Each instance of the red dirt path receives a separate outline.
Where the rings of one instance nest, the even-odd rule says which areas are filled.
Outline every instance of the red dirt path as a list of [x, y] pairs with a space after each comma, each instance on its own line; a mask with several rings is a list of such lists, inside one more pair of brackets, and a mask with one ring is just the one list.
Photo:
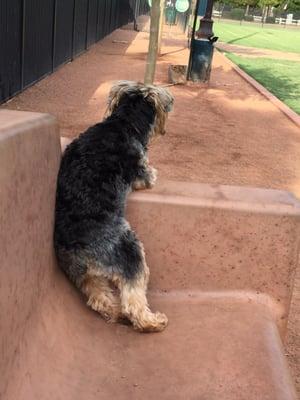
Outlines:
[[[187, 86], [169, 87], [175, 97], [175, 108], [168, 122], [168, 134], [152, 144], [150, 154], [151, 163], [158, 168], [160, 177], [166, 179], [199, 182], [257, 186], [261, 187], [286, 189], [293, 192], [300, 197], [300, 130], [273, 105], [242, 79], [230, 66], [222, 55], [216, 52], [211, 80], [209, 87]], [[2, 107], [7, 108], [51, 113], [59, 119], [62, 136], [73, 137], [102, 118], [105, 108], [105, 100], [112, 81], [119, 79], [143, 79], [148, 34], [142, 32], [138, 34], [128, 30], [118, 30], [70, 64], [61, 67], [58, 71], [27, 90]], [[300, 329], [300, 276], [296, 281], [287, 345], [287, 355], [300, 393], [300, 339], [298, 333]], [[168, 64], [183, 64], [187, 62], [188, 52], [184, 47], [186, 42], [173, 36], [165, 35], [163, 51], [164, 55], [160, 57], [157, 75], [157, 83], [166, 83]], [[127, 41], [128, 43], [113, 42], [113, 40]]]

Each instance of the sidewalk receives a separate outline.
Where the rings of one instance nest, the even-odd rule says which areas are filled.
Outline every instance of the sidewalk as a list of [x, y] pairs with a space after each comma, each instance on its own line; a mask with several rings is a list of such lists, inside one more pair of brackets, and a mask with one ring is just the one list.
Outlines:
[[[151, 145], [150, 156], [151, 163], [159, 170], [159, 178], [172, 180], [256, 186], [260, 187], [285, 189], [293, 192], [300, 197], [300, 135], [299, 128], [236, 73], [222, 54], [215, 52], [213, 71], [209, 87], [185, 86], [169, 87], [175, 97], [175, 109], [170, 117], [166, 136], [158, 139]], [[30, 88], [0, 108], [6, 108], [51, 113], [59, 119], [62, 136], [73, 137], [101, 119], [105, 109], [105, 101], [112, 81], [120, 79], [143, 80], [148, 34], [144, 32], [137, 33], [127, 30], [117, 30], [73, 62], [60, 68], [57, 72]], [[296, 283], [287, 348], [291, 367], [300, 391], [300, 339], [297, 334], [300, 330], [300, 277]], [[163, 54], [160, 58], [156, 77], [159, 84], [167, 84], [167, 70], [169, 64], [186, 64], [188, 56], [185, 40], [166, 33], [164, 37]]]
[[[209, 88], [189, 87], [179, 86], [170, 88], [175, 97], [175, 108], [169, 119], [168, 135], [153, 144], [151, 151], [151, 161], [159, 167], [161, 178], [241, 185], [247, 185], [290, 190], [300, 196], [300, 138], [299, 129], [274, 106], [243, 80], [232, 68], [221, 54], [215, 52], [213, 71]], [[72, 137], [84, 130], [90, 125], [102, 119], [107, 93], [113, 81], [119, 79], [143, 79], [148, 35], [143, 32], [137, 34], [128, 30], [118, 30], [71, 63], [66, 65], [53, 74], [27, 90], [2, 107], [6, 108], [47, 112], [56, 116], [60, 122], [62, 135]], [[187, 62], [188, 50], [182, 48], [186, 45], [185, 41], [167, 37], [156, 75], [158, 83], [167, 84], [167, 68], [170, 63], [179, 64]]]

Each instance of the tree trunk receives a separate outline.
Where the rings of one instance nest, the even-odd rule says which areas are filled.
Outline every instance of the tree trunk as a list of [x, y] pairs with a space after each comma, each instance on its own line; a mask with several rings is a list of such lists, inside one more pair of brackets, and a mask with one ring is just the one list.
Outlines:
[[161, 1], [160, 8], [161, 6], [160, 19], [159, 29], [158, 46], [158, 54], [161, 55], [161, 51], [162, 37], [163, 33], [164, 19], [164, 1]]
[[264, 24], [266, 19], [266, 17], [267, 7], [265, 6], [263, 7], [262, 16], [262, 24]]
[[159, 46], [159, 30], [160, 26], [161, 6], [162, 0], [152, 0], [151, 14], [150, 31], [149, 43], [148, 52], [144, 82], [146, 84], [153, 84], [155, 74], [156, 64]]
[[249, 12], [249, 4], [247, 4], [246, 7], [245, 16], [248, 16]]

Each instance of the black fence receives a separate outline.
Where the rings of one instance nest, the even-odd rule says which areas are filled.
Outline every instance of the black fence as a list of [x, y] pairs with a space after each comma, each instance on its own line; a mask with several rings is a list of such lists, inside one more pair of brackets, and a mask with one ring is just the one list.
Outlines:
[[0, 0], [0, 103], [6, 100], [53, 71], [59, 66], [71, 60], [83, 52], [90, 46], [121, 26], [133, 20], [134, 10], [139, 15], [146, 13], [148, 9], [147, 0], [4, 0]]

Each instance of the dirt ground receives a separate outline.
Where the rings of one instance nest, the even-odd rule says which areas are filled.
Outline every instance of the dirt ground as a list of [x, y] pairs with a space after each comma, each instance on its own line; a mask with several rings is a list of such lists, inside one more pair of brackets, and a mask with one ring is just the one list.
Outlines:
[[[300, 129], [236, 73], [220, 53], [215, 52], [211, 81], [209, 85], [200, 87], [194, 85], [169, 87], [175, 97], [175, 108], [168, 122], [167, 135], [151, 144], [150, 159], [153, 165], [158, 168], [160, 179], [265, 187], [285, 189], [293, 192], [300, 197]], [[71, 63], [60, 68], [53, 74], [27, 90], [6, 104], [2, 108], [25, 110], [51, 113], [58, 118], [63, 136], [74, 137], [91, 125], [101, 120], [105, 109], [105, 100], [112, 81], [119, 79], [143, 79], [148, 34], [144, 32], [137, 34], [131, 30], [118, 30]], [[296, 280], [286, 349], [289, 362], [300, 394], [300, 275]], [[167, 70], [169, 64], [186, 64], [188, 57], [185, 40], [167, 32], [164, 36], [163, 54], [160, 58], [156, 76], [158, 84], [167, 84]]]

